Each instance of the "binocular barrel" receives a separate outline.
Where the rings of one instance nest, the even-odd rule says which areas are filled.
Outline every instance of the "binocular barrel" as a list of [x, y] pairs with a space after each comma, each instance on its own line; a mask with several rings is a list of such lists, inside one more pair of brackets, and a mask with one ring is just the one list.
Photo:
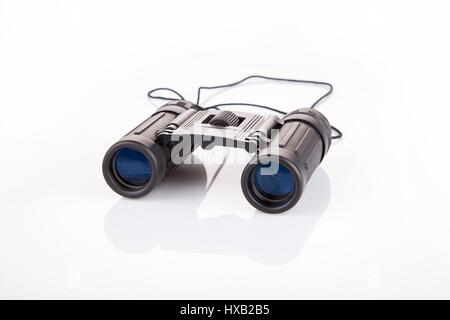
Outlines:
[[[179, 115], [185, 111], [196, 106], [188, 101], [178, 101], [173, 103], [169, 103], [161, 107], [147, 119], [123, 137], [117, 142], [107, 151], [103, 160], [103, 174], [107, 183], [114, 191], [123, 196], [133, 198], [144, 196], [163, 180], [176, 165], [171, 159], [171, 151], [174, 145], [168, 144], [162, 144], [157, 142], [157, 134], [162, 131]], [[186, 153], [181, 156], [186, 157], [190, 154]], [[195, 147], [191, 146], [191, 153]]]
[[[265, 149], [260, 151], [245, 168], [242, 174], [241, 185], [244, 195], [253, 206], [262, 211], [270, 213], [278, 213], [286, 211], [295, 205], [300, 198], [309, 179], [326, 154], [331, 143], [331, 127], [327, 119], [319, 111], [309, 108], [295, 110], [283, 118], [283, 124], [279, 131], [277, 139], [272, 141]], [[279, 146], [272, 146], [275, 142]]]

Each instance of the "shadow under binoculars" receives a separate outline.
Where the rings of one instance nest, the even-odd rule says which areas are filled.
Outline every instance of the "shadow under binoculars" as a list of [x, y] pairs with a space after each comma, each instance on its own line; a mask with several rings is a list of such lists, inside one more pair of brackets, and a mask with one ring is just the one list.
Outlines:
[[[288, 212], [280, 215], [254, 214], [245, 220], [233, 215], [225, 215], [200, 219], [197, 214], [199, 206], [208, 195], [207, 176], [204, 164], [182, 164], [151, 193], [139, 199], [131, 199], [123, 198], [109, 210], [105, 218], [104, 226], [107, 237], [115, 247], [127, 253], [140, 254], [147, 252], [157, 245], [164, 250], [181, 251], [210, 254], [223, 254], [247, 256], [263, 264], [280, 265], [288, 263], [296, 257], [312, 232], [329, 203], [331, 191], [330, 180], [323, 169], [318, 168], [311, 178], [306, 189], [297, 205]], [[241, 192], [240, 188], [233, 188], [225, 197], [235, 198], [233, 192]], [[219, 173], [226, 176], [231, 169], [225, 165]]]

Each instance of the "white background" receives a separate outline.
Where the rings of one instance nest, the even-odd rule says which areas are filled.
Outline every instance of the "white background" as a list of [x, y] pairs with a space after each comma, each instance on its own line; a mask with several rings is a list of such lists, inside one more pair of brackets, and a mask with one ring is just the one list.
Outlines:
[[[0, 1], [0, 198], [0, 298], [450, 298], [450, 236], [448, 122], [449, 111], [448, 86], [450, 67], [448, 3], [439, 1], [23, 1]], [[246, 201], [240, 189], [240, 175], [244, 164], [226, 164], [211, 185], [218, 163], [181, 167], [150, 195], [138, 200], [123, 199], [108, 188], [100, 171], [104, 152], [124, 134], [150, 115], [159, 103], [152, 104], [146, 97], [147, 90], [160, 86], [173, 87], [192, 100], [199, 85], [216, 85], [234, 81], [250, 74], [289, 77], [333, 82], [336, 92], [318, 108], [344, 133], [344, 139], [334, 144], [296, 207], [284, 214], [270, 215], [256, 211]], [[213, 97], [204, 104], [232, 101], [264, 103], [287, 110], [307, 106], [324, 91], [317, 87], [265, 84], [257, 81]], [[219, 155], [225, 151], [219, 148], [207, 154]]]

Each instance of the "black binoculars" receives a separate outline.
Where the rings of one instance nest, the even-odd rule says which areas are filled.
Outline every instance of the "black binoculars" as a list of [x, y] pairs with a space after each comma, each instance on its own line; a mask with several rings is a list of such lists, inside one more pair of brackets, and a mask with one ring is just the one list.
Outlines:
[[332, 128], [326, 118], [315, 109], [303, 108], [288, 113], [283, 118], [240, 112], [209, 109], [204, 109], [186, 100], [176, 100], [168, 103], [160, 108], [147, 119], [113, 145], [107, 152], [103, 161], [103, 172], [106, 182], [114, 191], [123, 196], [133, 198], [141, 197], [147, 194], [193, 151], [199, 146], [208, 150], [216, 146], [242, 148], [255, 155], [243, 170], [241, 181], [242, 190], [246, 198], [255, 208], [268, 213], [280, 213], [292, 208], [299, 200], [310, 177], [329, 149], [332, 137]]

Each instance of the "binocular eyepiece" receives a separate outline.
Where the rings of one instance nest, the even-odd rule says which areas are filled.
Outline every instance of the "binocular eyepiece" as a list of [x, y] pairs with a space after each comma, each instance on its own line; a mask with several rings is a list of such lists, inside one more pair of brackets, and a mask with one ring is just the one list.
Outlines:
[[114, 191], [123, 196], [133, 198], [141, 197], [148, 193], [158, 184], [198, 146], [208, 149], [218, 145], [245, 149], [255, 154], [242, 173], [241, 186], [244, 194], [249, 203], [259, 210], [270, 213], [280, 213], [292, 208], [299, 200], [309, 179], [326, 154], [331, 143], [331, 127], [327, 119], [318, 111], [308, 108], [295, 110], [281, 119], [275, 116], [266, 117], [249, 113], [202, 109], [189, 101], [179, 100], [167, 104], [161, 107], [150, 117], [122, 138], [107, 151], [103, 161], [103, 172], [106, 182]]

